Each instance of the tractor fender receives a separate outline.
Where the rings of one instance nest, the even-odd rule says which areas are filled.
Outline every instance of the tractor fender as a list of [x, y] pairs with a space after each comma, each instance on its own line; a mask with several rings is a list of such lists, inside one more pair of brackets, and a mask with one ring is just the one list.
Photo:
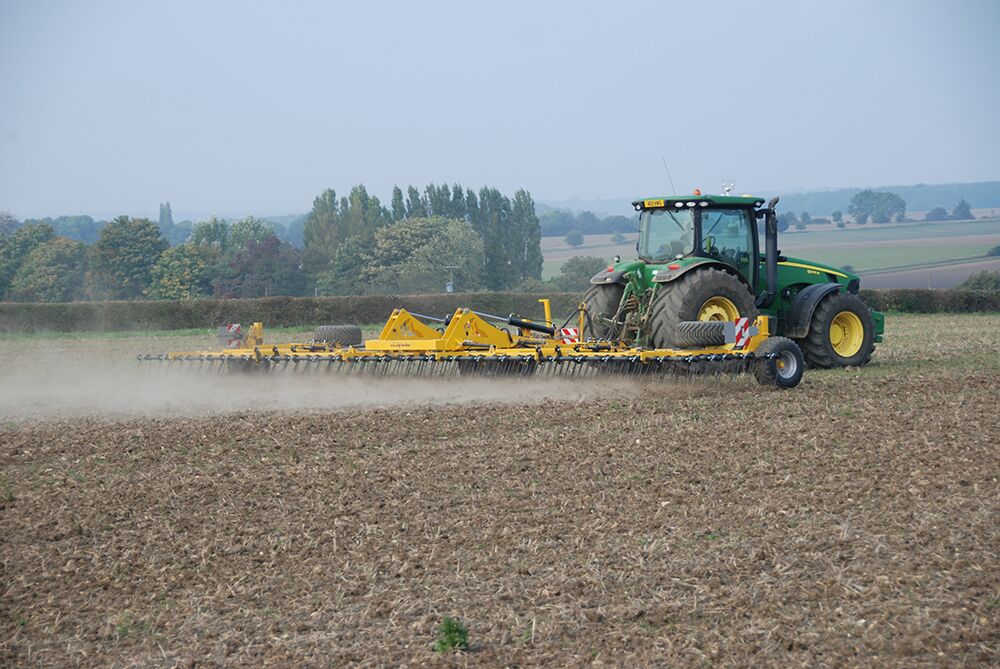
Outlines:
[[707, 259], [684, 266], [676, 270], [667, 269], [658, 269], [651, 280], [655, 283], [670, 283], [683, 276], [693, 269], [707, 268], [716, 268], [731, 274], [735, 276], [752, 291], [750, 285], [744, 277], [730, 265], [725, 263]]
[[627, 271], [610, 271], [603, 270], [596, 274], [590, 279], [590, 283], [595, 285], [610, 284], [618, 284], [625, 285], [627, 282], [624, 276]]
[[784, 328], [783, 335], [790, 338], [805, 338], [809, 333], [810, 325], [813, 314], [820, 301], [830, 294], [839, 292], [841, 287], [837, 282], [813, 284], [798, 292], [792, 301], [784, 320]]

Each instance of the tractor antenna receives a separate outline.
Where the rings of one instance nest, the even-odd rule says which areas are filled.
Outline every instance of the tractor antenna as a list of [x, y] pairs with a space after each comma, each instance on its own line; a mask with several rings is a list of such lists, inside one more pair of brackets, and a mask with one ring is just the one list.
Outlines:
[[665, 157], [661, 156], [661, 159], [666, 172], [671, 189], [671, 194], [676, 196], [677, 191], [673, 184], [669, 169], [665, 160]]
[[731, 180], [724, 180], [721, 185], [724, 195], [729, 196], [733, 190], [735, 183]]

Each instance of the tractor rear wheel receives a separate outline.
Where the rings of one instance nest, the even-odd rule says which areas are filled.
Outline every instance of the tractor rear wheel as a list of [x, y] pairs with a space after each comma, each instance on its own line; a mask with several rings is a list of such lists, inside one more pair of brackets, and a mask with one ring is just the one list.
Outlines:
[[689, 345], [683, 333], [678, 330], [678, 325], [685, 321], [733, 321], [745, 317], [753, 319], [758, 315], [754, 297], [745, 285], [736, 276], [720, 269], [712, 268], [694, 269], [673, 282], [660, 285], [651, 307], [650, 320], [650, 344], [656, 348], [681, 348]]
[[808, 336], [800, 341], [807, 364], [811, 367], [827, 368], [864, 365], [869, 361], [874, 349], [874, 327], [868, 307], [857, 296], [850, 293], [836, 293], [824, 298], [813, 313]]
[[612, 334], [617, 336], [621, 333], [612, 331], [618, 329], [608, 322], [617, 314], [624, 292], [624, 286], [619, 284], [597, 284], [590, 287], [583, 296], [582, 300], [586, 305], [582, 339], [607, 339]]

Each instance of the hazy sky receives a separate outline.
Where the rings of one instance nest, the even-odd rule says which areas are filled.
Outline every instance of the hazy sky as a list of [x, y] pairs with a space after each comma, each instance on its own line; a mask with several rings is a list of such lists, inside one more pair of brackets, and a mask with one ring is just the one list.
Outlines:
[[299, 2], [60, 2], [0, 0], [0, 207], [20, 217], [69, 213], [155, 215], [160, 201], [170, 200], [176, 216], [303, 213], [326, 186], [343, 193], [358, 182], [386, 198], [393, 184], [443, 182], [530, 189], [537, 199], [624, 197], [666, 190], [661, 156], [666, 156], [678, 190], [716, 190], [723, 177], [735, 180], [737, 191], [1000, 179], [1000, 1], [886, 2], [509, 2]]

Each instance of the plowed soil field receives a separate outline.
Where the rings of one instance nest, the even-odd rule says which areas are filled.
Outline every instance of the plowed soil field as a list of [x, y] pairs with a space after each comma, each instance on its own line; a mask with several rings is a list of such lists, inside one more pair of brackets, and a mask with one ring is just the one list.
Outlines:
[[[122, 362], [139, 350], [157, 351], [200, 342], [150, 338], [0, 340], [6, 370], [0, 381], [0, 665], [33, 667], [454, 666], [980, 666], [1000, 664], [1000, 315], [889, 317], [887, 337], [870, 366], [860, 370], [809, 371], [799, 389], [765, 391], [751, 381], [528, 383], [341, 382], [310, 378], [298, 386], [266, 379], [194, 381], [136, 373]], [[439, 653], [432, 649], [445, 616], [459, 618], [469, 631], [468, 651]]]

